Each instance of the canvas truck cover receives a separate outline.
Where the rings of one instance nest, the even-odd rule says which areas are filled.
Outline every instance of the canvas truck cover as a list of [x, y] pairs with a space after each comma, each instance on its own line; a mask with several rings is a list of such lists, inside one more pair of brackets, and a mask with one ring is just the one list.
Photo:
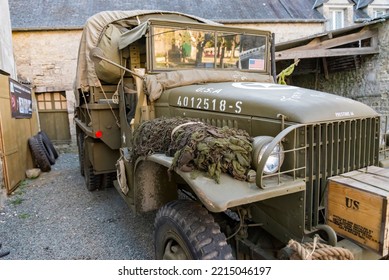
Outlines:
[[[167, 19], [184, 21], [187, 20], [212, 24], [217, 24], [217, 23], [204, 19], [193, 16], [175, 12], [156, 10], [135, 10], [131, 11], [107, 11], [101, 12], [89, 18], [85, 24], [80, 42], [78, 56], [78, 61], [74, 86], [75, 91], [80, 90], [87, 91], [90, 86], [100, 86], [100, 81], [96, 73], [95, 65], [89, 55], [91, 50], [97, 47], [107, 29], [110, 24], [114, 24], [125, 29], [129, 30], [140, 25], [149, 19], [162, 17]], [[113, 43], [117, 49], [119, 45], [119, 42], [113, 42]], [[78, 96], [76, 93], [76, 98], [77, 106], [79, 103]]]

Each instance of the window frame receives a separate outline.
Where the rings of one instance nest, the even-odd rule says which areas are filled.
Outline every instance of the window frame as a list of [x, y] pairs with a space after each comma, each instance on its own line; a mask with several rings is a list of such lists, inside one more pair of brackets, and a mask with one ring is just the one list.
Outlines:
[[[330, 9], [330, 30], [333, 30], [340, 29], [345, 27], [345, 9], [339, 8], [335, 9]], [[337, 22], [336, 17], [337, 12], [341, 14], [341, 26], [339, 27], [336, 26]]]
[[[149, 32], [146, 36], [147, 46], [148, 50], [147, 67], [150, 73], [158, 73], [175, 70], [181, 70], [181, 68], [169, 69], [161, 69], [156, 67], [154, 59], [155, 58], [154, 41], [154, 27], [173, 28], [180, 28], [188, 30], [199, 30], [212, 32], [217, 33], [238, 33], [244, 35], [263, 36], [265, 40], [265, 50], [264, 54], [266, 58], [264, 62], [265, 65], [263, 70], [253, 70], [239, 69], [239, 71], [243, 71], [259, 73], [264, 74], [270, 74], [271, 65], [270, 58], [270, 44], [271, 32], [267, 31], [235, 27], [231, 27], [220, 25], [221, 26], [202, 23], [175, 22], [168, 21], [158, 20], [152, 19], [154, 20], [150, 20]], [[224, 69], [222, 68], [218, 68], [216, 63], [214, 68], [208, 68], [214, 70], [233, 71], [237, 71], [237, 69], [228, 68]], [[209, 70], [206, 68], [202, 68], [200, 69]], [[187, 68], [182, 68], [183, 69], [189, 69]]]
[[37, 102], [37, 105], [38, 111], [43, 111], [47, 112], [52, 111], [67, 111], [67, 100], [65, 91], [51, 91], [47, 92], [39, 92], [35, 93]]
[[[389, 9], [381, 8], [374, 8], [373, 11], [373, 19], [376, 18], [380, 17], [388, 13]], [[381, 15], [377, 15], [377, 13], [382, 13]]]

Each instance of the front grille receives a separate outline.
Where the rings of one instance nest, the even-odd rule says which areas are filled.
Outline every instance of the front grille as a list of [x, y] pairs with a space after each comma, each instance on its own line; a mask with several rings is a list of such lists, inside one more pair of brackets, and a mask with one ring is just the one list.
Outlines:
[[324, 196], [327, 180], [327, 178], [371, 165], [378, 165], [378, 157], [380, 133], [379, 127], [381, 122], [378, 116], [373, 118], [366, 118], [307, 125], [305, 131], [306, 160], [305, 178], [307, 183], [306, 190], [306, 228], [310, 230], [319, 223], [322, 223], [325, 217], [324, 206], [325, 205]]

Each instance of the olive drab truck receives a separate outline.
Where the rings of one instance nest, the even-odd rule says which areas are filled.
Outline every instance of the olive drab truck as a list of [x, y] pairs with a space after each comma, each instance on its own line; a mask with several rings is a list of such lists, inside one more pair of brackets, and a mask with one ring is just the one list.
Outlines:
[[389, 251], [388, 214], [389, 174], [385, 140], [380, 115], [365, 104], [327, 93], [275, 83], [273, 35], [267, 31], [226, 26], [193, 16], [174, 12], [137, 10], [102, 12], [89, 18], [85, 25], [80, 43], [75, 88], [76, 107], [75, 120], [81, 172], [85, 179], [86, 188], [91, 191], [113, 185], [131, 208], [138, 213], [156, 211], [154, 234], [155, 259], [386, 259]]

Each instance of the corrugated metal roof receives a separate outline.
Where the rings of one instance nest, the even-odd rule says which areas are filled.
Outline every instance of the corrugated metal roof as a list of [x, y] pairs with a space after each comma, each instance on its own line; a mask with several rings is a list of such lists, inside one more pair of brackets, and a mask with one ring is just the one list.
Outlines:
[[269, 22], [324, 21], [324, 17], [316, 10], [312, 8], [315, 0], [242, 0], [238, 1], [234, 0], [199, 0], [195, 1], [191, 0], [112, 0], [108, 1], [102, 0], [69, 0], [55, 0], [51, 1], [47, 0], [9, 0], [12, 28], [15, 29], [43, 29], [76, 28], [82, 27], [89, 17], [101, 11], [128, 10], [157, 10], [174, 11], [194, 15], [203, 18], [220, 22]]

